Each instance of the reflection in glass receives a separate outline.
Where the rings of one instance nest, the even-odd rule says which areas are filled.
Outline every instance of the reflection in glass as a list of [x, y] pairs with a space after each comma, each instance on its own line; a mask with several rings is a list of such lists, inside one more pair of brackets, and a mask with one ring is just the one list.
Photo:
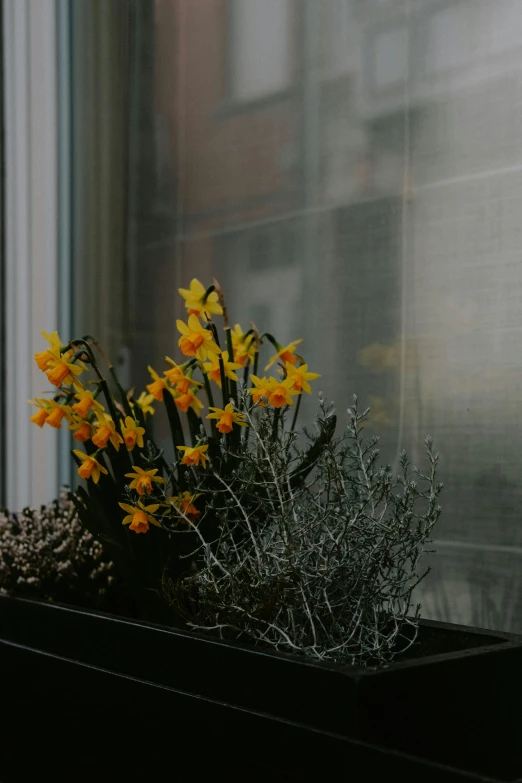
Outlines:
[[[431, 433], [441, 453], [446, 491], [433, 577], [419, 590], [429, 615], [522, 631], [522, 608], [513, 590], [521, 552], [521, 454], [522, 209], [522, 43], [522, 10], [516, 0], [474, 0], [399, 2], [340, 0], [193, 2], [186, 0], [136, 2], [130, 61], [126, 243], [124, 272], [125, 322], [116, 342], [139, 390], [147, 381], [147, 362], [161, 369], [164, 356], [176, 354], [175, 318], [180, 312], [175, 290], [195, 276], [206, 282], [216, 275], [226, 292], [234, 321], [269, 326], [282, 343], [303, 336], [303, 354], [342, 415], [354, 392], [373, 409], [372, 429], [380, 434], [385, 457], [394, 464], [403, 447], [419, 462], [424, 435]], [[309, 400], [306, 414], [313, 416], [314, 400]]]

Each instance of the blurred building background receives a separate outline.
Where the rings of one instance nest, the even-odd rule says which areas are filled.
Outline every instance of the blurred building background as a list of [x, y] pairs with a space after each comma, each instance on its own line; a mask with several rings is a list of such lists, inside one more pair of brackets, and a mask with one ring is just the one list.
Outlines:
[[[418, 588], [425, 615], [522, 632], [521, 556], [522, 552], [522, 358], [519, 341], [522, 325], [522, 4], [516, 0], [111, 0], [41, 0], [56, 17], [56, 144], [59, 172], [56, 217], [60, 253], [58, 321], [73, 332], [95, 332], [116, 360], [126, 386], [148, 383], [147, 363], [161, 369], [164, 355], [177, 356], [175, 318], [182, 314], [176, 290], [196, 276], [207, 283], [215, 275], [224, 288], [233, 321], [270, 329], [282, 343], [301, 337], [308, 365], [323, 376], [317, 385], [336, 406], [341, 420], [354, 392], [373, 410], [369, 430], [380, 435], [384, 459], [394, 465], [403, 447], [417, 464], [422, 461], [424, 436], [431, 434], [441, 455], [441, 475], [446, 487], [430, 577]], [[66, 441], [57, 456], [60, 480], [69, 479]], [[52, 482], [35, 490], [40, 498], [56, 490]], [[40, 0], [21, 0], [30, 17]], [[311, 421], [316, 400], [312, 397], [303, 412]]]

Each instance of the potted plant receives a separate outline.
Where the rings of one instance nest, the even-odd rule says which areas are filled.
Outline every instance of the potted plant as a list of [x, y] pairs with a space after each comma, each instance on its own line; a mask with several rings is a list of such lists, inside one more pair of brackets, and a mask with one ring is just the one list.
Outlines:
[[[182, 365], [167, 357], [163, 375], [150, 368], [151, 382], [140, 396], [125, 392], [95, 340], [88, 335], [63, 344], [57, 334], [45, 335], [50, 347], [34, 357], [55, 388], [53, 399], [36, 398], [35, 424], [59, 427], [66, 423], [85, 450], [74, 449], [79, 474], [88, 484], [70, 496], [83, 525], [104, 548], [134, 599], [138, 620], [12, 598], [1, 599], [0, 629], [8, 671], [15, 674], [22, 658], [35, 673], [27, 694], [49, 694], [49, 676], [60, 679], [84, 717], [91, 694], [111, 691], [114, 698], [161, 714], [169, 726], [175, 710], [177, 726], [193, 718], [212, 722], [227, 719], [270, 736], [288, 726], [296, 749], [301, 740], [338, 749], [337, 761], [363, 754], [361, 741], [510, 780], [522, 769], [516, 738], [521, 723], [513, 684], [522, 653], [521, 641], [509, 635], [419, 621], [419, 607], [412, 607], [412, 590], [423, 576], [418, 563], [438, 516], [437, 456], [427, 438], [427, 471], [412, 469], [403, 454], [399, 476], [380, 466], [376, 440], [365, 441], [363, 431], [368, 411], [359, 412], [356, 398], [348, 413], [347, 431], [337, 437], [335, 414], [321, 398], [315, 432], [296, 433], [301, 398], [316, 378], [298, 352], [299, 339], [283, 347], [271, 334], [230, 326], [223, 294], [216, 283], [206, 289], [196, 280], [182, 290], [189, 318], [177, 322]], [[173, 446], [170, 458], [155, 443], [151, 425], [155, 402], [166, 406]], [[273, 348], [262, 377], [258, 369], [262, 345]], [[213, 316], [223, 321], [223, 349]], [[285, 761], [287, 773], [295, 760], [295, 754]]]

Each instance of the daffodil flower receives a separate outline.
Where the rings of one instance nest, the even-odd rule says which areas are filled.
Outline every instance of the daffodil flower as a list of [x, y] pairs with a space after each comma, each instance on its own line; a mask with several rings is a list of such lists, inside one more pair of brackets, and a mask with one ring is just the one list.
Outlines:
[[265, 372], [267, 370], [279, 359], [284, 363], [296, 364], [297, 358], [295, 354], [296, 346], [304, 340], [298, 339], [283, 347], [278, 343], [276, 343], [277, 352], [269, 361], [265, 368]]
[[[215, 354], [208, 357], [211, 360], [202, 364], [203, 370], [208, 376], [208, 378], [212, 380], [221, 388], [221, 375], [219, 359]], [[229, 361], [229, 355], [228, 351], [222, 351], [222, 357], [225, 376], [234, 381], [238, 382], [238, 376], [234, 371], [241, 368], [241, 364], [237, 362]]]
[[152, 494], [153, 482], [160, 483], [166, 483], [165, 479], [159, 476], [156, 476], [158, 469], [145, 470], [137, 466], [133, 466], [132, 468], [134, 472], [125, 474], [126, 477], [133, 479], [129, 486], [132, 489], [136, 489], [137, 493], [141, 496], [145, 494]]
[[141, 410], [144, 416], [148, 413], [154, 415], [155, 411], [151, 404], [154, 399], [154, 395], [146, 392], [142, 392], [138, 398], [134, 400], [132, 404], [138, 406]]
[[79, 442], [84, 442], [88, 440], [92, 437], [93, 432], [93, 428], [90, 422], [86, 421], [81, 418], [75, 418], [72, 424], [67, 428], [73, 431], [73, 438]]
[[82, 418], [86, 417], [91, 408], [95, 410], [102, 411], [104, 410], [103, 405], [96, 401], [91, 391], [83, 389], [75, 395], [75, 398], [80, 400], [72, 406], [72, 410]]
[[194, 380], [190, 374], [186, 375], [184, 373], [185, 365], [180, 366], [169, 357], [166, 355], [165, 359], [172, 367], [164, 372], [164, 375], [175, 388], [179, 394], [184, 394], [188, 392], [191, 386], [202, 387], [203, 384]]
[[38, 409], [30, 418], [31, 421], [41, 428], [42, 428], [48, 417], [50, 411], [50, 407], [45, 399], [41, 399], [36, 398], [35, 400], [28, 400], [29, 404], [35, 405]]
[[44, 371], [48, 369], [50, 361], [60, 358], [60, 348], [62, 343], [57, 332], [55, 331], [50, 334], [42, 330], [41, 334], [48, 342], [51, 348], [33, 355], [39, 369]]
[[194, 356], [201, 361], [207, 360], [209, 353], [220, 354], [220, 349], [214, 341], [211, 331], [202, 325], [196, 315], [193, 314], [189, 316], [187, 325], [179, 318], [176, 322], [178, 330], [182, 335], [178, 343], [183, 354], [190, 357]]
[[85, 368], [81, 362], [73, 363], [69, 361], [75, 353], [71, 349], [58, 358], [53, 358], [48, 362], [46, 374], [49, 382], [58, 387], [64, 385], [72, 385]]
[[200, 401], [192, 391], [188, 390], [188, 391], [176, 397], [175, 397], [174, 401], [177, 407], [182, 411], [186, 413], [190, 407], [199, 415], [200, 410], [204, 409], [204, 404]]
[[184, 452], [181, 463], [189, 466], [192, 465], [197, 466], [201, 463], [202, 467], [206, 469], [206, 463], [209, 459], [206, 453], [208, 449], [208, 445], [199, 445], [194, 447], [182, 446], [177, 446], [177, 449]]
[[294, 379], [292, 378], [287, 378], [284, 380], [280, 380], [273, 378], [269, 378], [269, 391], [268, 402], [275, 408], [280, 408], [286, 405], [293, 406], [293, 401], [292, 396], [301, 393], [293, 389]]
[[103, 413], [97, 411], [96, 414], [98, 421], [96, 425], [96, 432], [92, 439], [93, 443], [100, 448], [105, 448], [109, 440], [117, 451], [118, 451], [123, 439], [117, 431], [113, 420], [108, 416]]
[[54, 353], [59, 353], [62, 345], [64, 344], [59, 335], [57, 331], [49, 333], [44, 330], [41, 330], [41, 333], [45, 340], [49, 343], [51, 351]]
[[187, 491], [185, 491], [180, 495], [167, 498], [167, 501], [173, 504], [175, 508], [181, 514], [179, 521], [182, 523], [194, 522], [202, 513], [194, 506], [193, 501], [200, 497], [201, 493], [193, 494]]
[[322, 377], [317, 373], [308, 372], [308, 364], [303, 364], [298, 367], [286, 361], [285, 366], [287, 377], [293, 379], [293, 389], [299, 392], [304, 391], [310, 394], [311, 392], [311, 387], [308, 381], [318, 379], [316, 378]]
[[251, 374], [251, 379], [255, 386], [247, 390], [252, 397], [253, 404], [259, 404], [260, 407], [265, 407], [265, 402], [260, 398], [269, 398], [271, 392], [269, 380], [265, 377], [261, 378]]
[[59, 403], [53, 400], [49, 400], [47, 403], [49, 414], [44, 422], [55, 428], [60, 430], [62, 421], [65, 417], [67, 421], [72, 421], [71, 409], [67, 405]]
[[247, 426], [247, 422], [245, 420], [245, 414], [240, 413], [235, 411], [232, 404], [228, 403], [224, 409], [213, 407], [208, 408], [214, 412], [206, 416], [207, 419], [217, 419], [218, 421], [216, 428], [222, 433], [227, 433], [231, 432], [233, 428], [233, 424], [237, 424], [239, 426]]
[[97, 485], [101, 473], [108, 474], [108, 472], [106, 468], [98, 462], [94, 455], [88, 455], [85, 453], [75, 449], [73, 452], [82, 462], [78, 469], [79, 476], [84, 479], [92, 478], [93, 482]]
[[256, 341], [253, 335], [251, 334], [244, 333], [239, 324], [235, 324], [234, 328], [231, 329], [231, 333], [234, 355], [234, 361], [237, 362], [242, 368], [246, 365], [248, 361], [252, 362], [257, 351]]
[[205, 313], [222, 315], [223, 311], [219, 301], [218, 294], [214, 291], [209, 294], [205, 299], [206, 290], [200, 281], [193, 279], [190, 284], [190, 289], [178, 288], [180, 294], [185, 300], [185, 306], [189, 315], [201, 316]]
[[47, 350], [34, 354], [34, 358], [37, 365], [40, 370], [45, 371], [48, 369], [51, 361], [59, 359], [59, 354], [55, 354], [48, 349]]
[[159, 504], [155, 503], [144, 506], [139, 500], [138, 507], [125, 503], [119, 503], [119, 506], [128, 513], [121, 522], [125, 525], [129, 524], [129, 529], [137, 533], [146, 533], [149, 529], [149, 523], [159, 527], [162, 525], [152, 516], [159, 508]]
[[122, 427], [122, 431], [123, 439], [128, 451], [131, 451], [137, 443], [139, 448], [144, 448], [144, 443], [143, 436], [145, 433], [145, 428], [139, 426], [137, 422], [132, 417], [126, 416], [124, 425]]
[[153, 398], [160, 402], [163, 400], [163, 392], [167, 387], [167, 381], [159, 376], [157, 372], [150, 366], [148, 366], [148, 370], [150, 374], [153, 379], [153, 383], [146, 385], [146, 389], [149, 391]]
[[30, 417], [30, 420], [41, 428], [42, 428], [47, 419], [49, 414], [44, 408], [40, 408], [39, 410]]

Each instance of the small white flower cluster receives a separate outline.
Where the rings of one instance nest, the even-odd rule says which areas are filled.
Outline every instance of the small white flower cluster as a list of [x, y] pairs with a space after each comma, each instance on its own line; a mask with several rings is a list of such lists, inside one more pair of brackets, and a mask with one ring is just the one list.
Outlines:
[[67, 491], [63, 490], [59, 499], [39, 509], [26, 508], [19, 513], [0, 512], [0, 594], [13, 594], [92, 606], [99, 605], [115, 580], [114, 566], [104, 556], [102, 546], [83, 526], [78, 518], [75, 507]]

